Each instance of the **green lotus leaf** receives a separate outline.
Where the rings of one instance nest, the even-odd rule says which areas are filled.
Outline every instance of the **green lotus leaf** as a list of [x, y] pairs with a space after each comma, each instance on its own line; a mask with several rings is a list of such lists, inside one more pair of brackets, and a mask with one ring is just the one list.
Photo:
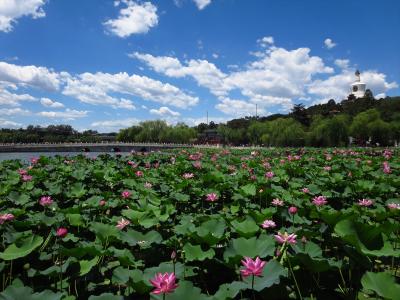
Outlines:
[[256, 194], [256, 186], [253, 184], [248, 184], [246, 185], [241, 187], [241, 190], [245, 196], [255, 196]]
[[260, 238], [253, 237], [248, 239], [241, 237], [243, 238], [234, 239], [230, 240], [229, 245], [225, 251], [223, 255], [225, 261], [233, 264], [237, 264], [245, 256], [253, 258], [258, 257], [263, 258], [267, 256], [273, 256], [275, 249], [275, 241], [272, 236], [260, 235]]
[[118, 267], [113, 270], [112, 280], [112, 283], [117, 284], [124, 284], [128, 282], [130, 277], [130, 273], [129, 269], [121, 267]]
[[215, 253], [213, 249], [208, 249], [210, 250], [204, 251], [202, 250], [201, 246], [197, 245], [192, 245], [188, 243], [184, 245], [183, 250], [185, 254], [185, 260], [188, 261], [202, 261], [206, 259], [211, 259], [214, 257]]
[[[261, 291], [266, 288], [270, 287], [275, 284], [279, 284], [280, 280], [280, 277], [288, 277], [288, 270], [283, 267], [278, 261], [274, 260], [269, 260], [271, 261], [267, 261], [264, 267], [263, 272], [261, 277], [255, 276], [254, 285], [254, 290]], [[252, 279], [251, 280], [252, 275], [247, 277], [245, 277], [243, 281], [247, 284], [247, 288], [251, 289]]]
[[144, 234], [140, 232], [130, 229], [126, 231], [121, 232], [120, 237], [121, 240], [131, 246], [134, 246], [138, 244], [140, 247], [145, 248], [149, 247], [150, 245], [154, 243], [158, 244], [162, 242], [163, 241], [162, 237], [158, 232], [154, 231], [150, 231]]
[[103, 294], [96, 296], [93, 295], [88, 298], [88, 300], [121, 300], [125, 299], [121, 296], [119, 296], [109, 293], [103, 293]]
[[370, 290], [374, 292], [380, 296], [386, 299], [392, 299], [394, 300], [399, 299], [400, 293], [400, 285], [395, 282], [395, 278], [391, 275], [385, 272], [376, 273], [370, 272], [366, 272], [363, 276], [361, 280], [362, 285], [365, 290]]
[[14, 243], [7, 247], [4, 252], [0, 253], [0, 258], [1, 258], [5, 260], [12, 260], [23, 257], [27, 256], [43, 243], [43, 237], [39, 236], [32, 235], [32, 236], [25, 238], [21, 240], [16, 243]]
[[212, 219], [202, 223], [200, 226], [195, 228], [194, 231], [199, 239], [199, 240], [207, 243], [210, 245], [214, 245], [224, 237], [224, 232], [226, 228], [226, 224], [224, 220], [222, 219], [218, 220], [216, 219]]
[[18, 286], [10, 285], [1, 293], [0, 294], [0, 300], [36, 300], [61, 300], [64, 294], [60, 293], [55, 293], [51, 291], [47, 290], [43, 291], [39, 293], [33, 293], [33, 291], [30, 287], [22, 286]]
[[81, 260], [79, 261], [80, 267], [80, 276], [86, 275], [86, 274], [90, 272], [93, 267], [96, 266], [99, 260], [99, 256], [98, 258], [97, 256], [90, 260]]
[[[178, 287], [173, 293], [169, 294], [168, 295], [167, 299], [170, 300], [206, 300], [210, 298], [206, 295], [201, 293], [201, 290], [198, 288], [193, 286], [192, 282], [188, 281], [179, 281], [178, 283]], [[163, 300], [163, 296], [161, 295], [157, 295], [151, 294], [151, 299]]]
[[250, 237], [254, 235], [260, 228], [251, 217], [247, 217], [245, 221], [239, 222], [236, 220], [234, 220], [231, 224], [237, 233], [238, 233], [242, 236], [246, 237]]

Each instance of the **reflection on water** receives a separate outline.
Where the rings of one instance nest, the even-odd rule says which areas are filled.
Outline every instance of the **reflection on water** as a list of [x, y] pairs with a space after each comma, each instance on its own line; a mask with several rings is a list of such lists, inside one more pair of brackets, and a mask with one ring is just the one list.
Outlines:
[[119, 153], [111, 152], [85, 152], [87, 153], [81, 152], [20, 152], [16, 153], [0, 153], [0, 161], [18, 159], [26, 161], [30, 161], [30, 159], [34, 157], [45, 156], [54, 156], [58, 155], [61, 156], [70, 157], [78, 155], [84, 155], [90, 157], [95, 157], [101, 154], [105, 154], [107, 153], [111, 155], [127, 155], [131, 153], [127, 152], [117, 152]]

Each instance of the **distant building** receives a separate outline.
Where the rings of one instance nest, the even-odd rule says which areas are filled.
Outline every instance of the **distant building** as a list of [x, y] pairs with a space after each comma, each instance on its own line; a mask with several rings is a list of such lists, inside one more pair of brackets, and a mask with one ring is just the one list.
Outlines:
[[365, 95], [366, 89], [366, 85], [365, 83], [361, 81], [361, 78], [359, 70], [358, 69], [355, 73], [356, 78], [355, 82], [351, 84], [351, 88], [350, 95], [353, 95], [356, 99], [359, 98], [363, 98]]

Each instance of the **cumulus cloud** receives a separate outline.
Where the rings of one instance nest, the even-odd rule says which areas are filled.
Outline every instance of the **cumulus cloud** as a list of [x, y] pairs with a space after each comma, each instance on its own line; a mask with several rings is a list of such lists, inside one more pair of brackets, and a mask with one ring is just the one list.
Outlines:
[[[243, 96], [247, 97], [256, 104], [258, 102], [264, 106], [273, 105], [282, 105], [286, 108], [290, 108], [292, 104], [291, 99], [305, 96], [305, 85], [310, 83], [315, 75], [322, 74], [328, 74], [334, 71], [331, 67], [326, 66], [321, 58], [316, 56], [310, 56], [310, 48], [300, 48], [293, 50], [287, 50], [283, 48], [272, 47], [263, 52], [257, 60], [247, 64], [245, 69], [228, 73], [224, 73], [215, 65], [205, 60], [196, 60], [192, 59], [188, 61], [183, 65], [177, 58], [165, 56], [154, 56], [150, 54], [134, 53], [129, 56], [136, 58], [142, 61], [155, 71], [176, 78], [189, 76], [195, 79], [198, 85], [208, 89], [219, 98], [227, 97], [231, 91], [238, 89]], [[217, 107], [226, 109], [224, 105], [220, 103]]]
[[38, 112], [37, 115], [43, 117], [55, 119], [74, 120], [78, 118], [82, 118], [87, 116], [88, 112], [89, 111], [81, 111], [69, 109], [68, 108], [64, 111], [46, 111]]
[[150, 2], [141, 3], [129, 0], [123, 1], [115, 1], [116, 5], [119, 6], [121, 2], [127, 7], [121, 9], [119, 12], [118, 18], [105, 21], [103, 24], [109, 32], [119, 37], [124, 38], [134, 34], [141, 34], [146, 33], [151, 29], [149, 28], [155, 27], [158, 23], [157, 7]]
[[153, 114], [160, 116], [171, 116], [175, 117], [180, 116], [180, 113], [172, 110], [167, 107], [163, 106], [165, 107], [161, 107], [157, 110], [158, 109], [152, 109], [151, 108], [150, 113]]
[[61, 78], [68, 76], [68, 73], [57, 73], [45, 67], [29, 66], [21, 66], [4, 62], [0, 62], [0, 82], [7, 86], [28, 86], [37, 88], [49, 91], [54, 91], [58, 90], [61, 82]]
[[20, 123], [19, 123], [12, 121], [4, 119], [1, 119], [0, 117], [0, 128], [21, 128], [23, 125]]
[[19, 108], [3, 108], [1, 109], [0, 110], [0, 115], [14, 116], [15, 115], [30, 115], [31, 113], [30, 111]]
[[0, 31], [7, 32], [12, 31], [14, 25], [17, 21], [17, 19], [26, 16], [30, 16], [34, 19], [45, 17], [45, 13], [42, 7], [46, 4], [46, 0], [2, 0], [0, 3]]
[[[223, 112], [223, 113], [237, 117], [251, 116], [255, 116], [256, 112], [256, 104], [248, 102], [248, 101], [225, 98], [226, 99], [221, 99], [220, 103], [219, 103], [214, 107], [217, 109]], [[261, 107], [257, 107], [257, 111], [258, 115], [262, 114], [263, 115], [267, 114], [265, 109]]]
[[271, 36], [266, 36], [262, 38], [257, 40], [258, 43], [263, 47], [267, 47], [274, 44], [274, 38]]
[[[347, 98], [350, 92], [350, 83], [354, 82], [355, 79], [354, 74], [355, 69], [345, 69], [341, 73], [331, 76], [324, 80], [317, 79], [311, 83], [308, 88], [308, 92], [317, 96], [316, 103], [323, 103], [331, 99], [341, 100]], [[387, 82], [385, 74], [370, 70], [362, 72], [361, 77], [362, 81], [366, 83], [367, 88], [372, 90], [376, 94], [384, 93], [390, 89], [397, 88], [398, 84], [395, 82]]]
[[48, 98], [42, 97], [44, 98], [41, 98], [40, 102], [43, 106], [53, 108], [63, 108], [64, 106], [65, 105], [59, 102], [54, 101]]
[[198, 8], [199, 10], [203, 10], [204, 8], [210, 4], [211, 4], [212, 0], [193, 0]]
[[336, 66], [340, 67], [338, 68], [347, 69], [349, 67], [350, 61], [347, 59], [336, 59], [334, 62]]
[[99, 72], [94, 74], [90, 73], [83, 73], [76, 77], [68, 79], [62, 94], [74, 97], [85, 103], [100, 105], [109, 105], [115, 108], [134, 109], [133, 103], [129, 100], [109, 95], [115, 93], [129, 95], [139, 97], [143, 99], [165, 104], [171, 105], [182, 108], [186, 108], [197, 104], [198, 98], [189, 95], [183, 92], [178, 88], [170, 84], [158, 81], [145, 76], [131, 75], [131, 76], [124, 72], [115, 74], [103, 73]]
[[327, 49], [331, 49], [335, 47], [337, 44], [333, 42], [333, 40], [329, 38], [326, 38], [324, 42], [325, 46]]
[[136, 125], [141, 121], [135, 118], [126, 118], [128, 119], [112, 120], [106, 120], [98, 121], [91, 123], [91, 127], [100, 132], [106, 132], [117, 131], [122, 128], [126, 128], [131, 126]]
[[16, 94], [0, 87], [0, 105], [14, 106], [21, 106], [20, 102], [27, 101], [36, 101], [37, 99], [32, 96], [28, 94]]

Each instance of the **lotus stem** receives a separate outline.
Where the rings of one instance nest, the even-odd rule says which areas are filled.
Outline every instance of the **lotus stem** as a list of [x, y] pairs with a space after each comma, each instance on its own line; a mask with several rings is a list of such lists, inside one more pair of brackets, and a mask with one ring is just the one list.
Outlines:
[[299, 296], [301, 300], [303, 299], [298, 285], [297, 281], [295, 276], [291, 265], [290, 258], [288, 258], [289, 268], [294, 280], [295, 285]]

